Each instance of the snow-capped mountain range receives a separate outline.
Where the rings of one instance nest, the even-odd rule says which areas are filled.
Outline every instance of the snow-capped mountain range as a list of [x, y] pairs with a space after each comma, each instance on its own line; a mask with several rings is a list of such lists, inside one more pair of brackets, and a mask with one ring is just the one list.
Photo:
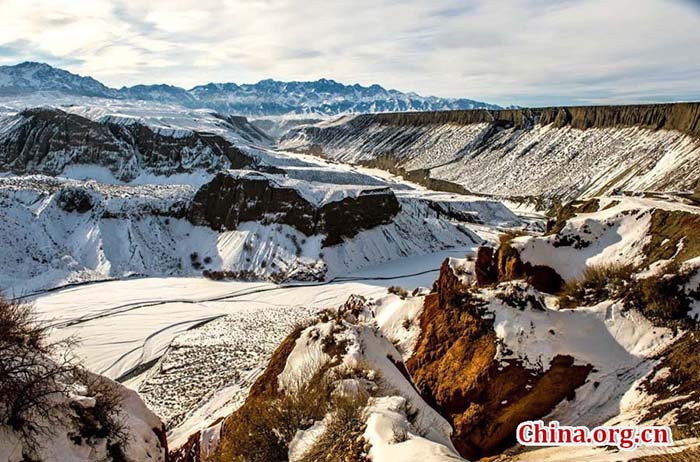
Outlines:
[[139, 85], [117, 89], [108, 87], [93, 78], [80, 76], [44, 63], [25, 62], [12, 66], [0, 66], [0, 96], [18, 96], [39, 92], [52, 92], [70, 95], [148, 101], [181, 105], [190, 108], [205, 108], [223, 112], [251, 116], [275, 116], [291, 114], [307, 114], [327, 116], [350, 113], [413, 111], [430, 111], [464, 109], [498, 109], [497, 105], [462, 98], [452, 99], [406, 93], [373, 85], [366, 87], [358, 84], [346, 85], [333, 80], [323, 79], [311, 82], [285, 82], [268, 79], [254, 84], [210, 83], [189, 89], [164, 84], [154, 85]]

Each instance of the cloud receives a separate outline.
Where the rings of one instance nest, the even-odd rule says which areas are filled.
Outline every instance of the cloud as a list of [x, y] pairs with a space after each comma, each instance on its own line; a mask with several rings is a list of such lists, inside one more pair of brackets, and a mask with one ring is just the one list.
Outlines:
[[419, 93], [472, 98], [506, 104], [539, 105], [686, 100], [699, 99], [700, 53], [700, 2], [688, 0], [504, 0], [496, 2], [485, 0], [306, 0], [302, 2], [291, 0], [156, 0], [73, 0], [69, 2], [3, 0], [3, 15], [0, 19], [0, 63], [11, 63], [26, 59], [41, 60], [92, 76], [111, 86], [163, 82], [188, 87], [210, 81], [250, 82], [266, 78], [308, 80], [324, 77], [350, 83], [377, 84]]

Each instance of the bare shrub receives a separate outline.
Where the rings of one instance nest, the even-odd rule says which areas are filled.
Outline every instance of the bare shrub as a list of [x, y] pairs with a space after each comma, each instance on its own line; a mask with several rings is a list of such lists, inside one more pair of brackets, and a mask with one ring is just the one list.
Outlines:
[[298, 430], [310, 427], [314, 422], [323, 418], [329, 410], [331, 391], [329, 382], [323, 379], [321, 374], [317, 374], [308, 383], [295, 389], [293, 393], [282, 393], [276, 397], [262, 396], [250, 397], [223, 425], [221, 441], [214, 459], [219, 461], [254, 462], [287, 461], [288, 447]]
[[59, 398], [66, 395], [76, 369], [74, 358], [70, 352], [71, 340], [51, 343], [46, 340], [46, 330], [37, 323], [32, 306], [21, 302], [6, 300], [0, 296], [0, 421], [12, 428], [29, 447], [36, 447], [38, 437], [50, 435], [53, 427], [60, 422], [58, 409], [63, 401]]
[[76, 379], [87, 387], [87, 395], [95, 400], [95, 405], [87, 408], [73, 402], [72, 406], [77, 416], [80, 430], [80, 437], [89, 440], [93, 438], [109, 438], [113, 443], [124, 444], [127, 437], [124, 424], [120, 418], [119, 413], [122, 397], [117, 388], [107, 379], [80, 369], [76, 374]]
[[626, 291], [630, 285], [634, 269], [633, 265], [614, 263], [607, 265], [600, 265], [590, 266], [585, 269], [581, 278], [566, 284], [561, 294], [561, 307], [588, 306], [593, 305], [608, 299], [618, 299], [624, 296]]
[[638, 309], [648, 318], [661, 321], [674, 321], [685, 320], [694, 300], [700, 299], [700, 292], [686, 293], [685, 288], [692, 276], [697, 270], [682, 272], [677, 264], [671, 263], [664, 268], [660, 273], [637, 281], [625, 295], [626, 306]]
[[363, 415], [363, 410], [367, 403], [367, 396], [357, 396], [355, 397], [335, 397], [332, 405], [334, 411], [327, 424], [324, 432], [314, 443], [310, 449], [301, 457], [300, 462], [314, 462], [323, 460], [344, 461], [361, 461], [366, 460], [365, 453], [365, 442], [363, 436], [366, 425]]

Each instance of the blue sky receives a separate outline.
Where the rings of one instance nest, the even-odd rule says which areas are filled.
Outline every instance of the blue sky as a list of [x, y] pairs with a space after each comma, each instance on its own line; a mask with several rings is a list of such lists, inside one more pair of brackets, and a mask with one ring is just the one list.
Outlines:
[[281, 80], [311, 80], [330, 78], [346, 83], [379, 84], [404, 91], [451, 97], [465, 97], [503, 104], [536, 105], [621, 103], [690, 100], [700, 100], [700, 2], [696, 0], [385, 0], [66, 0], [0, 0], [0, 65], [35, 59], [95, 78], [112, 87], [140, 83], [167, 83], [187, 87], [212, 81], [254, 82], [268, 77]]

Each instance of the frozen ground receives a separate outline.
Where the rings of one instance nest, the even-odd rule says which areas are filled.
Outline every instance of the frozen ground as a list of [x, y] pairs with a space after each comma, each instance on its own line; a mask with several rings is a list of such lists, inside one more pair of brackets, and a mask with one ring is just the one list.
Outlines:
[[[81, 341], [76, 351], [89, 369], [115, 379], [126, 380], [127, 385], [137, 389], [146, 402], [171, 426], [172, 446], [180, 445], [191, 432], [228, 413], [240, 403], [255, 378], [264, 368], [271, 353], [293, 324], [317, 310], [340, 305], [353, 293], [370, 298], [385, 295], [387, 286], [398, 285], [410, 290], [416, 287], [429, 287], [437, 276], [443, 258], [462, 256], [475, 248], [465, 247], [400, 260], [368, 268], [340, 277], [330, 283], [285, 285], [254, 282], [219, 282], [201, 278], [148, 278], [103, 282], [68, 288], [38, 296], [35, 301], [41, 316], [54, 327], [52, 335], [56, 338], [74, 335]], [[167, 350], [172, 341], [175, 348]], [[166, 351], [167, 355], [157, 363]]]

